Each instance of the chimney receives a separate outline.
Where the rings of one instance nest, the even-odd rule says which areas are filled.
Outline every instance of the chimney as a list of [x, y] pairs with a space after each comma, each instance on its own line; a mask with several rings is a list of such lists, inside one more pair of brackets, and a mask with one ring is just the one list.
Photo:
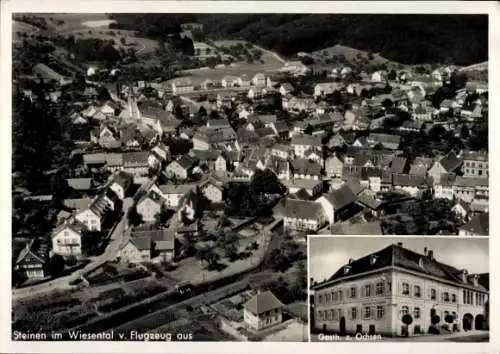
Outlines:
[[433, 250], [428, 250], [427, 256], [428, 254], [429, 259], [433, 260], [434, 258], [433, 254]]
[[467, 279], [468, 273], [466, 269], [462, 269], [461, 271], [461, 275], [462, 281], [463, 283], [467, 283]]
[[403, 243], [401, 242], [397, 242], [397, 246], [402, 247], [403, 247]]
[[424, 256], [427, 256], [427, 252], [428, 250], [426, 246], [424, 249]]
[[352, 264], [354, 260], [355, 259], [350, 258], [348, 262], [350, 264]]

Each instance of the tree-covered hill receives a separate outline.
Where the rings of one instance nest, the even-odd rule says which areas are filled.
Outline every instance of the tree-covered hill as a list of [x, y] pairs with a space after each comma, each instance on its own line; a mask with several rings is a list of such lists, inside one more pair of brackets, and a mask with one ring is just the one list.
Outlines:
[[241, 38], [277, 51], [286, 56], [291, 56], [300, 51], [311, 52], [338, 44], [376, 53], [390, 60], [407, 64], [434, 63], [452, 63], [460, 65], [467, 65], [488, 60], [488, 19], [486, 15], [392, 15], [382, 14], [378, 15], [314, 14], [113, 14], [113, 18], [121, 25], [150, 35], [161, 36], [177, 31], [183, 22], [197, 22], [203, 24], [203, 35], [212, 39], [230, 39]]

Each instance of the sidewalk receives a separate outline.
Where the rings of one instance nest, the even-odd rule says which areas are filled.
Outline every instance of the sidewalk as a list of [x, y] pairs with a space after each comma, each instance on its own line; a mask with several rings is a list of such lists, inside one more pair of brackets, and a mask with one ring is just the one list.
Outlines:
[[[449, 334], [437, 335], [429, 335], [410, 337], [403, 337], [383, 338], [383, 341], [411, 342], [428, 342], [449, 341], [453, 341], [453, 339], [465, 339], [468, 337], [472, 338], [478, 337], [482, 337], [489, 336], [489, 331], [481, 330], [472, 330], [474, 331], [462, 332], [458, 332]], [[475, 340], [471, 340], [472, 343]]]

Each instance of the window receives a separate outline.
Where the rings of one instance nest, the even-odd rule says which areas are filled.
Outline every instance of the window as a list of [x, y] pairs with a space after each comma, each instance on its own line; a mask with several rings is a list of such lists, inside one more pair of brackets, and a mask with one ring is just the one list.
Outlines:
[[376, 283], [376, 295], [383, 295], [384, 293], [384, 283], [382, 282], [378, 282], [380, 283]]
[[415, 307], [414, 310], [414, 317], [415, 319], [419, 319], [421, 315], [420, 309], [419, 307]]
[[355, 298], [356, 296], [356, 289], [357, 291], [356, 287], [351, 287], [350, 290], [350, 298]]
[[403, 283], [402, 286], [402, 294], [405, 295], [410, 295], [409, 284], [407, 283]]
[[327, 305], [330, 301], [330, 294], [326, 294], [325, 297], [325, 302]]
[[383, 319], [384, 315], [384, 307], [382, 306], [377, 306], [377, 319]]
[[319, 295], [318, 300], [318, 304], [322, 304], [323, 302], [323, 296], [321, 295]]
[[351, 307], [351, 318], [352, 320], [356, 320], [357, 316], [357, 310], [354, 306], [352, 309]]
[[401, 311], [401, 315], [403, 316], [409, 313], [409, 309], [408, 306], [402, 306]]
[[431, 295], [430, 296], [431, 300], [436, 300], [437, 294], [436, 295], [436, 291], [435, 289], [431, 289], [431, 293], [430, 291]]
[[370, 297], [371, 295], [371, 285], [365, 285], [364, 288], [365, 297]]
[[341, 301], [342, 301], [343, 297], [343, 293], [340, 289], [338, 292], [338, 300]]
[[337, 292], [333, 292], [332, 294], [333, 296], [332, 301], [335, 302], [337, 301]]
[[451, 297], [451, 301], [452, 303], [456, 303], [457, 298], [456, 300], [456, 294], [452, 294]]
[[417, 285], [415, 285], [414, 288], [414, 296], [418, 298], [422, 297], [421, 296], [421, 287]]
[[365, 319], [369, 319], [371, 316], [371, 308], [369, 307], [365, 307], [364, 312], [364, 317]]
[[442, 296], [442, 300], [445, 302], [449, 302], [450, 300], [449, 293], [447, 292], [443, 292]]

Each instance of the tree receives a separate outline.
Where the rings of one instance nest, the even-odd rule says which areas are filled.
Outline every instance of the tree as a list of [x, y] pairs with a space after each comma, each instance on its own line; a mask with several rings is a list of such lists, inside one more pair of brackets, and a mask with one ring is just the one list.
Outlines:
[[465, 124], [461, 126], [460, 134], [460, 138], [464, 140], [468, 139], [470, 136], [470, 132], [468, 127]]
[[49, 274], [53, 277], [59, 277], [63, 275], [64, 274], [65, 266], [65, 261], [63, 257], [57, 254], [55, 254], [50, 258], [49, 263]]
[[136, 207], [135, 205], [134, 205], [130, 207], [127, 214], [127, 218], [130, 225], [135, 226], [136, 226], [140, 225], [143, 221], [142, 216], [137, 212]]
[[408, 326], [412, 324], [413, 320], [412, 316], [410, 314], [406, 314], [402, 317], [402, 321], [406, 326], [405, 330], [403, 334], [405, 335], [403, 336], [409, 336], [409, 333]]
[[395, 70], [393, 70], [395, 69], [391, 70], [388, 74], [387, 79], [390, 81], [392, 81], [396, 80], [397, 74]]
[[100, 86], [98, 89], [98, 93], [97, 97], [101, 102], [105, 102], [106, 101], [111, 100], [111, 96], [107, 88], [103, 86]]
[[126, 45], [126, 38], [125, 37], [121, 37], [120, 39], [120, 43], [124, 46]]
[[235, 259], [238, 255], [239, 238], [236, 232], [225, 232], [224, 230], [220, 230], [217, 242], [218, 244], [224, 251], [226, 256], [231, 260]]

